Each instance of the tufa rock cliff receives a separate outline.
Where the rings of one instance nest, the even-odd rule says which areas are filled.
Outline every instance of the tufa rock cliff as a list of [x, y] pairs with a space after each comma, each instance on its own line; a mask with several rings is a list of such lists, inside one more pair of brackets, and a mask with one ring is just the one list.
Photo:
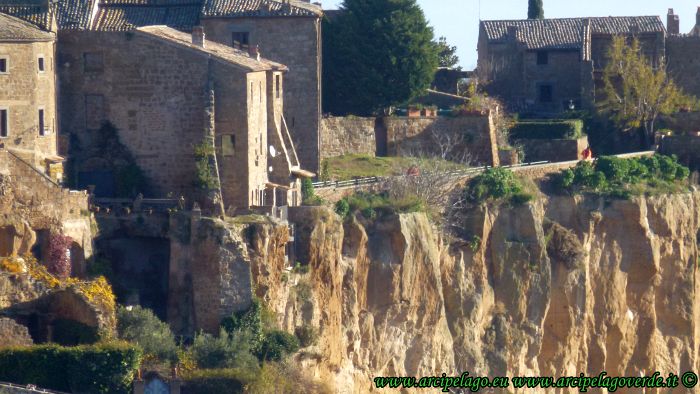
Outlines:
[[338, 392], [359, 393], [371, 391], [373, 376], [399, 376], [459, 375], [462, 371], [491, 376], [563, 376], [581, 373], [635, 376], [661, 371], [662, 375], [698, 369], [698, 343], [700, 312], [695, 276], [697, 270], [700, 192], [616, 201], [587, 197], [554, 197], [518, 207], [486, 206], [470, 211], [461, 225], [459, 238], [449, 240], [437, 231], [422, 213], [382, 217], [370, 223], [354, 218], [343, 223], [339, 217], [325, 208], [299, 208], [290, 212], [290, 219], [296, 226], [296, 259], [311, 267], [308, 273], [285, 272], [284, 249], [287, 233], [272, 226], [257, 226], [248, 244], [254, 290], [277, 312], [280, 324], [289, 331], [308, 325], [318, 328], [319, 340], [299, 353], [298, 360], [319, 378], [332, 382]]

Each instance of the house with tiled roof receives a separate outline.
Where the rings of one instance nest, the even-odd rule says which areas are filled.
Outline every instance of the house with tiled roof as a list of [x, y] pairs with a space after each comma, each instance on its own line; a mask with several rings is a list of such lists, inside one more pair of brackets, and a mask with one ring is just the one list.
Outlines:
[[656, 65], [664, 59], [666, 29], [658, 16], [641, 16], [637, 17], [608, 17], [481, 21], [478, 48], [479, 57], [477, 70], [479, 77], [486, 85], [489, 93], [502, 99], [513, 109], [523, 112], [558, 112], [590, 106], [595, 99], [597, 75], [605, 66], [608, 48], [613, 36], [620, 35], [638, 37], [648, 58]]

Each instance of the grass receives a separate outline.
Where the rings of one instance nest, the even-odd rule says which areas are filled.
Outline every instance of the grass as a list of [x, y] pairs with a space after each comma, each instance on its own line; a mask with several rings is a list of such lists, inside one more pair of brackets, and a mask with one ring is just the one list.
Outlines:
[[462, 169], [466, 169], [466, 166], [446, 161], [441, 159], [406, 157], [374, 157], [367, 155], [358, 155], [347, 155], [328, 158], [324, 160], [323, 166], [326, 170], [323, 175], [325, 180], [334, 180], [341, 181], [374, 176], [383, 177], [406, 174], [407, 169], [415, 165], [419, 167], [424, 167], [432, 162], [437, 162], [446, 168]]

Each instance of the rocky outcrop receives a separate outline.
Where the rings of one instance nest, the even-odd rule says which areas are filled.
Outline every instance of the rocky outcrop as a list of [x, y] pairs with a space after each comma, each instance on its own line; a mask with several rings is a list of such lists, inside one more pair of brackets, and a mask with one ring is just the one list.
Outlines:
[[33, 341], [29, 334], [27, 327], [19, 324], [13, 320], [8, 318], [0, 318], [0, 338], [2, 338], [2, 343], [0, 347], [21, 346], [29, 346], [33, 344]]
[[605, 369], [610, 375], [638, 376], [659, 371], [665, 374], [698, 369], [697, 328], [700, 311], [695, 279], [698, 256], [697, 236], [700, 225], [700, 192], [612, 201], [600, 198], [562, 197], [545, 198], [520, 207], [488, 206], [473, 209], [466, 215], [459, 238], [446, 238], [421, 214], [390, 215], [369, 223], [356, 218], [343, 223], [337, 215], [324, 208], [300, 208], [290, 211], [290, 220], [296, 224], [296, 259], [310, 267], [309, 273], [285, 272], [280, 234], [258, 226], [251, 260], [254, 284], [259, 294], [278, 314], [280, 324], [289, 331], [306, 324], [319, 328], [319, 341], [301, 352], [298, 360], [318, 377], [334, 383], [338, 392], [359, 393], [371, 391], [373, 376], [427, 376], [468, 371], [473, 375], [576, 375], [582, 371], [595, 376]]

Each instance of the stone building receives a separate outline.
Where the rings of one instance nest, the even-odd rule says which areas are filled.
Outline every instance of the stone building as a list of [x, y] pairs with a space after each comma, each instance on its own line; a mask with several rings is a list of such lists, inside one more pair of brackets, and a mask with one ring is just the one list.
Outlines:
[[191, 198], [197, 198], [193, 185], [197, 182], [195, 147], [203, 142], [207, 130], [213, 129], [224, 203], [226, 207], [245, 208], [257, 206], [296, 204], [297, 182], [293, 173], [300, 170], [291, 141], [281, 115], [285, 66], [260, 57], [257, 53], [249, 53], [206, 40], [202, 29], [194, 29], [190, 35], [165, 26], [148, 26], [129, 31], [64, 31], [60, 33], [59, 59], [60, 98], [63, 130], [73, 133], [79, 142], [81, 159], [81, 175], [90, 179], [107, 176], [109, 166], [94, 145], [101, 141], [101, 128], [107, 120], [116, 127], [121, 141], [129, 150], [154, 187], [153, 194], [157, 196], [173, 193]]
[[290, 69], [285, 85], [285, 119], [298, 149], [300, 162], [304, 167], [317, 172], [320, 164], [319, 145], [320, 141], [321, 95], [321, 20], [323, 13], [320, 5], [301, 0], [205, 0], [202, 10], [201, 22], [211, 40], [246, 50], [248, 46], [258, 46], [263, 56], [287, 65]]
[[520, 20], [481, 21], [478, 45], [479, 57], [477, 71], [479, 78], [487, 83], [489, 93], [504, 100], [511, 109], [521, 112], [555, 113], [572, 108], [588, 107], [595, 98], [600, 72], [606, 65], [607, 49], [614, 35], [620, 35], [639, 38], [645, 53], [655, 65], [664, 59], [666, 31], [659, 17], [653, 16], [635, 17], [610, 17]]
[[62, 172], [60, 165], [61, 159], [57, 154], [56, 77], [54, 64], [55, 54], [56, 36], [54, 32], [43, 30], [27, 22], [4, 14], [0, 14], [0, 144], [4, 146], [38, 169], [56, 178], [61, 178]]
[[693, 29], [687, 34], [680, 34], [680, 23], [679, 16], [675, 14], [673, 9], [669, 9], [667, 17], [667, 25], [668, 35], [666, 45], [666, 54], [668, 70], [675, 82], [687, 93], [700, 97], [700, 80], [697, 75], [700, 75], [700, 6], [696, 14], [696, 23]]

